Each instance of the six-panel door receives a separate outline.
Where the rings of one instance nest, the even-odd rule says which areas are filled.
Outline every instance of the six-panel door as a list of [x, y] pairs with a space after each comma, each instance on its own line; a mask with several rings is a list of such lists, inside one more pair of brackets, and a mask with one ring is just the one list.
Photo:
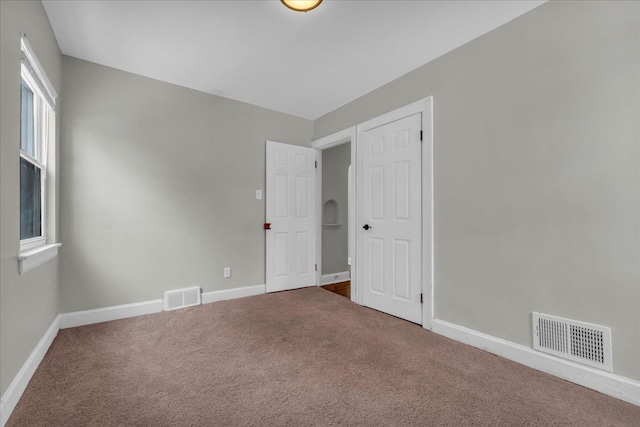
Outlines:
[[267, 141], [266, 150], [266, 222], [271, 223], [271, 229], [266, 231], [266, 291], [271, 292], [315, 285], [316, 241], [315, 230], [316, 204], [316, 150], [309, 148]]
[[362, 272], [363, 304], [370, 307], [416, 323], [422, 323], [421, 284], [422, 221], [421, 216], [421, 144], [420, 139], [421, 113], [365, 131], [361, 146], [362, 172], [362, 213], [359, 226], [364, 228], [360, 233], [362, 237]]

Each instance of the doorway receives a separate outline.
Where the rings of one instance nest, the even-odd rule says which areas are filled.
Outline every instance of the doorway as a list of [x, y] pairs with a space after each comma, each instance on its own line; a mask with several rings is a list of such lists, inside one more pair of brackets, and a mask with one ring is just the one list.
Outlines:
[[351, 141], [321, 151], [322, 161], [321, 165], [322, 169], [321, 195], [322, 209], [321, 244], [322, 248], [321, 257], [321, 279], [320, 283], [323, 288], [343, 296], [350, 298], [350, 264], [349, 249], [351, 243], [349, 237], [349, 206], [353, 203], [349, 198], [353, 195], [350, 190], [351, 154]]
[[356, 127], [348, 129], [314, 141], [311, 146], [318, 150], [318, 174], [316, 195], [317, 203], [317, 260], [317, 285], [331, 291], [347, 297], [355, 302], [357, 297], [355, 286], [356, 275], [355, 248], [355, 192], [356, 178], [355, 153]]

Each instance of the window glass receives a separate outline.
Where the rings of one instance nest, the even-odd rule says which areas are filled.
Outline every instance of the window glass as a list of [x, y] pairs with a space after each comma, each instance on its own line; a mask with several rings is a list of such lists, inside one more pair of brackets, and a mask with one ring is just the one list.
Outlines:
[[26, 82], [22, 79], [21, 86], [21, 149], [26, 153], [35, 158], [36, 157], [35, 144], [34, 96], [33, 91], [28, 86]]
[[41, 186], [41, 169], [23, 158], [20, 158], [20, 239], [22, 240], [42, 236], [42, 211], [41, 213], [42, 206], [41, 201], [42, 197]]

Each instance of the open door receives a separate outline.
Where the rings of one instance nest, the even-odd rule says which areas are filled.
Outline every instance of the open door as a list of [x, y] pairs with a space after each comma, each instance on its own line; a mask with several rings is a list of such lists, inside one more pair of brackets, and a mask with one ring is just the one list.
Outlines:
[[272, 292], [293, 289], [316, 285], [316, 149], [266, 141], [266, 221], [265, 225], [266, 241], [266, 292]]

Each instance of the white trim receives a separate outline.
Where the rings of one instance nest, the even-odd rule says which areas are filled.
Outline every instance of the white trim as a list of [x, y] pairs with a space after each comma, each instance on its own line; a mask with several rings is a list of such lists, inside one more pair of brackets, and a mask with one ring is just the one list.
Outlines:
[[21, 149], [20, 152], [20, 157], [31, 163], [41, 170], [43, 174], [45, 170], [45, 164], [34, 157], [30, 155]]
[[[72, 312], [66, 313], [61, 315], [60, 324], [60, 329], [68, 328], [121, 319], [155, 313], [162, 312], [164, 307], [164, 301], [161, 299], [148, 301], [107, 307], [89, 310]], [[210, 292], [204, 292], [200, 295], [202, 304], [256, 295], [265, 294], [266, 285], [265, 284], [251, 286]]]
[[0, 426], [4, 427], [26, 388], [29, 382], [45, 355], [58, 332], [61, 315], [58, 315], [44, 334], [21, 368], [18, 372], [9, 386], [2, 396], [0, 403]]
[[640, 382], [632, 379], [593, 368], [535, 351], [531, 348], [444, 321], [436, 319], [433, 323], [433, 332], [497, 355], [524, 365], [547, 373], [627, 402], [640, 406]]
[[53, 244], [46, 244], [30, 249], [21, 251], [18, 257], [19, 265], [19, 273], [23, 274], [33, 269], [58, 255], [58, 248], [62, 245], [59, 243], [55, 243]]
[[20, 253], [27, 252], [33, 249], [40, 248], [46, 244], [46, 237], [42, 236], [36, 236], [36, 237], [20, 240]]
[[316, 262], [315, 266], [316, 270], [316, 285], [321, 286], [322, 256], [322, 237], [323, 229], [322, 225], [323, 217], [323, 211], [322, 188], [323, 176], [322, 172], [323, 168], [323, 148], [318, 149], [315, 147], [318, 151], [317, 157], [316, 184]]
[[24, 53], [32, 68], [36, 74], [36, 76], [41, 82], [44, 88], [47, 92], [53, 103], [52, 109], [54, 109], [57, 96], [57, 92], [55, 90], [53, 85], [49, 79], [42, 66], [38, 60], [35, 54], [28, 41], [26, 34], [23, 33], [21, 39], [21, 49]]
[[61, 315], [60, 325], [60, 329], [70, 328], [121, 319], [155, 313], [162, 312], [164, 305], [162, 299], [148, 301], [107, 307], [95, 309], [65, 313]]
[[422, 172], [423, 181], [422, 186], [422, 219], [423, 225], [422, 229], [423, 259], [423, 328], [433, 330], [435, 296], [434, 292], [435, 276], [435, 258], [434, 235], [435, 231], [434, 214], [435, 199], [434, 172], [434, 131], [433, 108], [433, 97], [429, 97], [424, 100], [425, 105], [422, 114]]
[[428, 109], [432, 102], [432, 96], [430, 96], [386, 113], [364, 122], [357, 125], [358, 134], [410, 116], [415, 114], [422, 113]]
[[349, 270], [348, 271], [340, 272], [322, 275], [320, 281], [321, 285], [325, 285], [343, 282], [350, 280]]
[[[422, 292], [425, 300], [422, 306], [422, 326], [430, 331], [433, 327], [434, 303], [434, 217], [433, 213], [434, 205], [433, 177], [434, 172], [433, 161], [433, 145], [434, 141], [433, 124], [433, 97], [430, 96], [357, 125], [357, 142], [363, 141], [363, 136], [366, 131], [416, 114], [421, 113], [423, 138], [422, 143], [422, 253]], [[354, 260], [360, 265], [359, 256], [362, 252], [362, 235], [360, 228], [357, 228], [359, 238], [354, 241], [356, 248]], [[361, 192], [356, 191], [356, 210], [359, 217], [363, 200]], [[351, 280], [356, 289], [362, 289], [362, 285], [355, 278]], [[359, 292], [357, 302], [363, 305], [362, 292]], [[362, 274], [357, 267], [351, 269], [359, 274], [354, 277], [358, 277]], [[363, 159], [358, 159], [358, 166], [359, 162]]]
[[338, 146], [351, 141], [354, 141], [356, 136], [356, 127], [354, 126], [343, 130], [316, 140], [312, 141], [312, 148], [323, 150]]
[[264, 294], [266, 293], [266, 284], [261, 284], [259, 285], [249, 286], [238, 288], [228, 289], [208, 292], [202, 293], [202, 304], [206, 304], [215, 302], [228, 300], [252, 296]]
[[[322, 151], [331, 148], [350, 142], [351, 144], [351, 169], [352, 181], [351, 179], [352, 193], [355, 199], [357, 184], [357, 145], [356, 141], [357, 135], [357, 128], [354, 126], [316, 140], [312, 142], [312, 147], [320, 151], [318, 155], [318, 165], [316, 185], [317, 211], [316, 249], [317, 267], [316, 282], [318, 286], [323, 285], [321, 272], [322, 270], [322, 198]], [[352, 253], [348, 254], [348, 258], [353, 261], [351, 269], [351, 282], [350, 297], [352, 302], [357, 302], [356, 273], [356, 258], [355, 254], [356, 248], [356, 232], [355, 225], [357, 216], [357, 203], [353, 203], [348, 206], [351, 214], [351, 222], [348, 226], [352, 244], [351, 249]]]

